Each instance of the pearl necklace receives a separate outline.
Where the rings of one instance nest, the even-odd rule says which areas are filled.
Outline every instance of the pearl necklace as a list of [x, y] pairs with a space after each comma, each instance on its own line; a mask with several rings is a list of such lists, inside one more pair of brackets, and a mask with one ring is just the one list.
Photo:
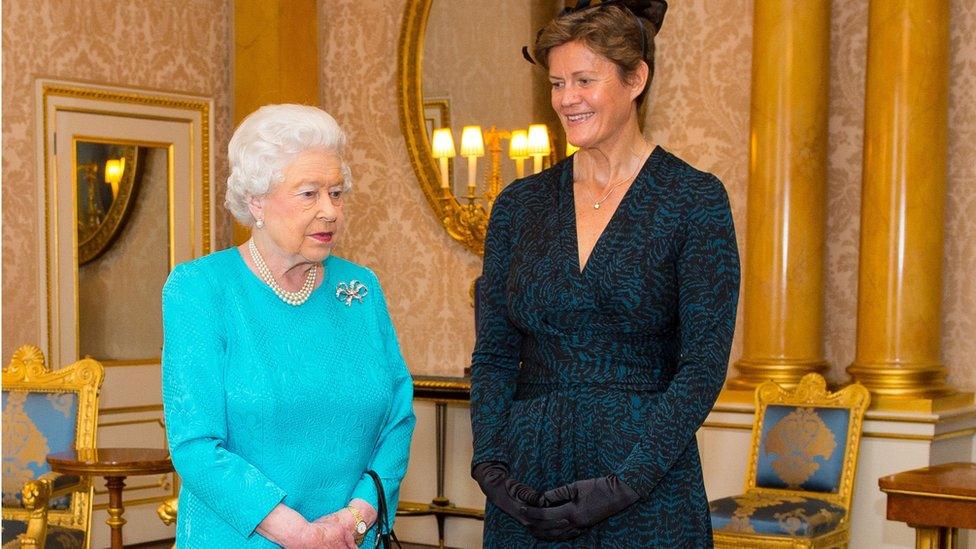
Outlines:
[[315, 264], [308, 270], [305, 281], [301, 289], [296, 292], [291, 292], [284, 289], [278, 284], [257, 248], [252, 238], [248, 243], [248, 246], [252, 260], [256, 267], [262, 280], [269, 285], [274, 292], [281, 300], [290, 305], [295, 306], [301, 305], [308, 300], [311, 294], [315, 283], [317, 272]]

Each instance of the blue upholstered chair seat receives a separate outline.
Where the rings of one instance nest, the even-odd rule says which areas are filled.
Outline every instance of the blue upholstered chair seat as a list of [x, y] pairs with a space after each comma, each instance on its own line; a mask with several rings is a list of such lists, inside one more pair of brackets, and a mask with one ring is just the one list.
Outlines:
[[[45, 544], [45, 549], [76, 549], [84, 547], [85, 541], [85, 532], [81, 530], [48, 526]], [[26, 532], [27, 526], [26, 522], [14, 520], [2, 520], [2, 549], [19, 547], [18, 536]]]
[[837, 528], [847, 513], [842, 507], [814, 498], [753, 492], [747, 494], [719, 499], [710, 502], [711, 525], [714, 531], [811, 538], [827, 533]]

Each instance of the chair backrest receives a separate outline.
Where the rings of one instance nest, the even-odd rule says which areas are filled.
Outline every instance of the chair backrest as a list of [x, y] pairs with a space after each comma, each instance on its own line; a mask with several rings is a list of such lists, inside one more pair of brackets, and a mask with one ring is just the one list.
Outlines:
[[[21, 492], [25, 482], [51, 471], [45, 456], [54, 452], [95, 447], [99, 390], [103, 379], [103, 366], [95, 360], [86, 358], [64, 368], [52, 371], [46, 367], [42, 350], [32, 345], [26, 345], [19, 348], [2, 372], [3, 445], [2, 512], [4, 520], [27, 520], [30, 512], [23, 508]], [[92, 490], [89, 486], [88, 491], [52, 500], [48, 524], [86, 530], [91, 516]]]
[[835, 392], [827, 392], [825, 378], [812, 372], [804, 376], [794, 390], [789, 391], [772, 381], [767, 381], [758, 387], [755, 394], [756, 409], [746, 489], [790, 495], [814, 496], [849, 509], [853, 488], [863, 417], [870, 401], [870, 392], [858, 382]]

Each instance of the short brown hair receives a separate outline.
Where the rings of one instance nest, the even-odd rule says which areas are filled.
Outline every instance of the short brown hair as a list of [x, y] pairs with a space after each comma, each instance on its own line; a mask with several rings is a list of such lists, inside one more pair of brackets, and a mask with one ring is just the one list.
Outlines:
[[597, 6], [593, 8], [574, 11], [558, 16], [539, 32], [533, 47], [534, 60], [547, 69], [549, 68], [549, 55], [552, 49], [567, 43], [577, 41], [616, 64], [622, 79], [626, 79], [636, 71], [641, 60], [645, 61], [649, 69], [647, 81], [637, 100], [637, 108], [642, 105], [654, 75], [654, 39], [657, 29], [651, 24], [628, 9], [615, 5]]

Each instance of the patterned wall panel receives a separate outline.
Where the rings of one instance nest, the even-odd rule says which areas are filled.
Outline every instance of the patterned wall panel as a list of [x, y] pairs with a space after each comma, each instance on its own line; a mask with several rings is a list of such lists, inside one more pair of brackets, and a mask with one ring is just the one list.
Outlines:
[[[226, 0], [184, 0], [168, 2], [132, 2], [125, 0], [10, 0], [2, 3], [2, 65], [4, 77], [2, 90], [3, 182], [3, 333], [2, 356], [9, 357], [16, 345], [39, 340], [41, 328], [37, 296], [39, 239], [45, 238], [37, 220], [37, 212], [44, 207], [42, 196], [38, 196], [35, 151], [35, 78], [44, 77], [212, 96], [215, 101], [215, 151], [226, 150], [230, 120], [231, 3]], [[213, 172], [217, 197], [222, 197], [227, 162], [217, 153]], [[229, 218], [219, 213], [216, 231], [219, 248], [229, 241]]]
[[396, 39], [376, 40], [376, 36], [398, 37], [403, 1], [375, 0], [332, 0], [319, 3], [322, 26], [321, 78], [323, 107], [337, 118], [348, 134], [350, 145], [347, 156], [355, 181], [347, 206], [348, 230], [338, 245], [337, 254], [374, 268], [383, 284], [405, 356], [412, 372], [459, 374], [468, 363], [474, 339], [473, 320], [467, 289], [480, 271], [480, 260], [446, 234], [423, 196], [409, 162], [399, 125], [396, 95]]
[[943, 286], [943, 359], [949, 370], [949, 382], [956, 387], [976, 391], [976, 369], [972, 366], [976, 351], [976, 287], [973, 276], [976, 271], [976, 3], [971, 0], [953, 0], [951, 4], [950, 23], [950, 77], [947, 203], [946, 208], [946, 237]]
[[[746, 250], [746, 208], [749, 152], [748, 145], [752, 34], [752, 0], [732, 0], [720, 3], [697, 0], [671, 4], [656, 45], [655, 72], [645, 130], [652, 140], [698, 168], [714, 173], [725, 184], [731, 204], [741, 260]], [[742, 351], [742, 298], [741, 293], [730, 363], [737, 361]]]

